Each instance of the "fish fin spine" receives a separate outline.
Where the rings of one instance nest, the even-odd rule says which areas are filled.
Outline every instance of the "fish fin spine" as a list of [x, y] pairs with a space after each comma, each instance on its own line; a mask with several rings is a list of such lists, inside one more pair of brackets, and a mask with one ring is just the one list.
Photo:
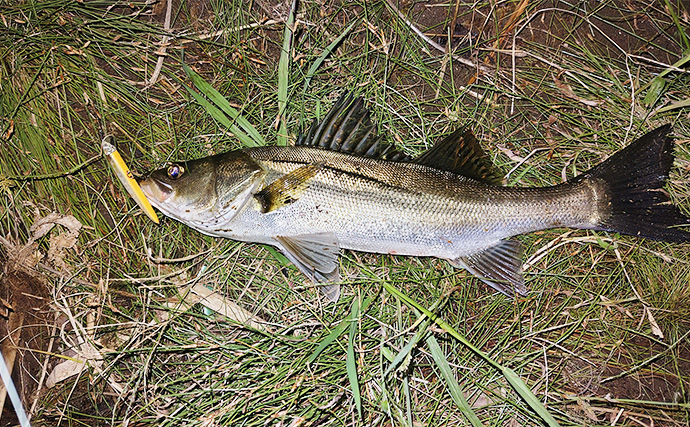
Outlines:
[[346, 91], [339, 98], [328, 113], [320, 120], [314, 120], [308, 130], [299, 135], [294, 145], [312, 147], [368, 158], [401, 162], [410, 162], [410, 157], [396, 149], [394, 145], [385, 143], [381, 137], [377, 135], [376, 126], [372, 123], [370, 114], [362, 98]]
[[413, 160], [414, 163], [421, 164], [435, 168], [448, 171], [480, 181], [496, 185], [502, 185], [503, 175], [486, 154], [472, 132], [469, 128], [460, 128], [439, 141], [435, 145], [420, 156]]
[[522, 244], [516, 239], [506, 239], [493, 246], [472, 255], [460, 257], [449, 261], [456, 267], [464, 268], [484, 282], [503, 294], [512, 297], [516, 295], [525, 295], [527, 291], [522, 272]]

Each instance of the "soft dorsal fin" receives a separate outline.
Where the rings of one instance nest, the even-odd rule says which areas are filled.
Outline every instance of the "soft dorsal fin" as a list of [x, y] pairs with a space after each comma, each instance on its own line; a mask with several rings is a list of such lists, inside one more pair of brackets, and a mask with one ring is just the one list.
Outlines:
[[360, 97], [355, 97], [351, 94], [344, 92], [323, 119], [319, 122], [315, 119], [308, 131], [299, 135], [295, 145], [321, 148], [369, 158], [406, 162], [410, 161], [410, 157], [398, 151], [391, 145], [383, 142], [376, 132], [376, 128], [371, 121], [369, 112], [364, 105], [364, 100]]
[[435, 145], [412, 162], [439, 169], [448, 171], [490, 184], [501, 185], [503, 174], [496, 168], [482, 149], [472, 132], [467, 128], [460, 128], [435, 144]]

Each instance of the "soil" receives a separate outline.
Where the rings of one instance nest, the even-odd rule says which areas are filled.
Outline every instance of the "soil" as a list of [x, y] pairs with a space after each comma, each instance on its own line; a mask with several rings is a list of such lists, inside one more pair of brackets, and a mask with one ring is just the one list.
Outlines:
[[[665, 353], [667, 348], [644, 337], [637, 336], [623, 343], [614, 357], [616, 362], [599, 361], [594, 366], [580, 359], [569, 359], [564, 365], [563, 373], [569, 382], [567, 387], [573, 394], [583, 397], [594, 397], [675, 403], [687, 403], [690, 399], [679, 383], [677, 372], [690, 372], [690, 343], [681, 343], [673, 354]], [[633, 366], [650, 359], [654, 361], [633, 372], [629, 372], [619, 378], [615, 378], [625, 371], [614, 365]], [[597, 355], [586, 356], [589, 362], [597, 361]]]
[[[52, 335], [53, 315], [50, 309], [50, 295], [44, 277], [14, 267], [0, 256], [0, 270], [3, 274], [0, 278], [0, 338], [0, 348], [7, 361], [11, 366], [13, 380], [26, 409], [30, 408], [35, 398], [34, 394], [38, 385], [37, 381], [43, 368]], [[0, 417], [0, 427], [18, 424], [8, 398]]]

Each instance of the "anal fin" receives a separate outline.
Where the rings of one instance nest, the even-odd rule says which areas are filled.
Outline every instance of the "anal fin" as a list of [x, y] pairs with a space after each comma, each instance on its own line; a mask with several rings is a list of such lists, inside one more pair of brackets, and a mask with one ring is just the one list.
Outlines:
[[321, 287], [322, 291], [329, 300], [334, 302], [338, 300], [340, 293], [340, 284], [331, 282], [338, 282], [340, 279], [338, 259], [340, 252], [340, 247], [337, 237], [332, 233], [318, 233], [293, 236], [279, 236], [275, 237], [286, 257], [297, 266], [300, 271], [307, 276], [315, 283], [330, 283]]
[[464, 257], [460, 257], [451, 261], [453, 265], [464, 268], [492, 287], [500, 292], [512, 297], [516, 294], [525, 295], [527, 291], [522, 273], [522, 263], [521, 259], [522, 251], [522, 246], [519, 241], [512, 239], [507, 239], [494, 246], [472, 255]]

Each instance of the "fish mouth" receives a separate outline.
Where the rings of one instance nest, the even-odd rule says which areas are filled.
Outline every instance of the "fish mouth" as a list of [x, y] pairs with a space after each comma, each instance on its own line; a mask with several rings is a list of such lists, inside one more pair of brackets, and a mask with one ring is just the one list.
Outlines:
[[166, 201], [173, 193], [173, 188], [167, 184], [149, 177], [145, 179], [138, 179], [138, 182], [144, 194], [151, 203], [157, 206]]

